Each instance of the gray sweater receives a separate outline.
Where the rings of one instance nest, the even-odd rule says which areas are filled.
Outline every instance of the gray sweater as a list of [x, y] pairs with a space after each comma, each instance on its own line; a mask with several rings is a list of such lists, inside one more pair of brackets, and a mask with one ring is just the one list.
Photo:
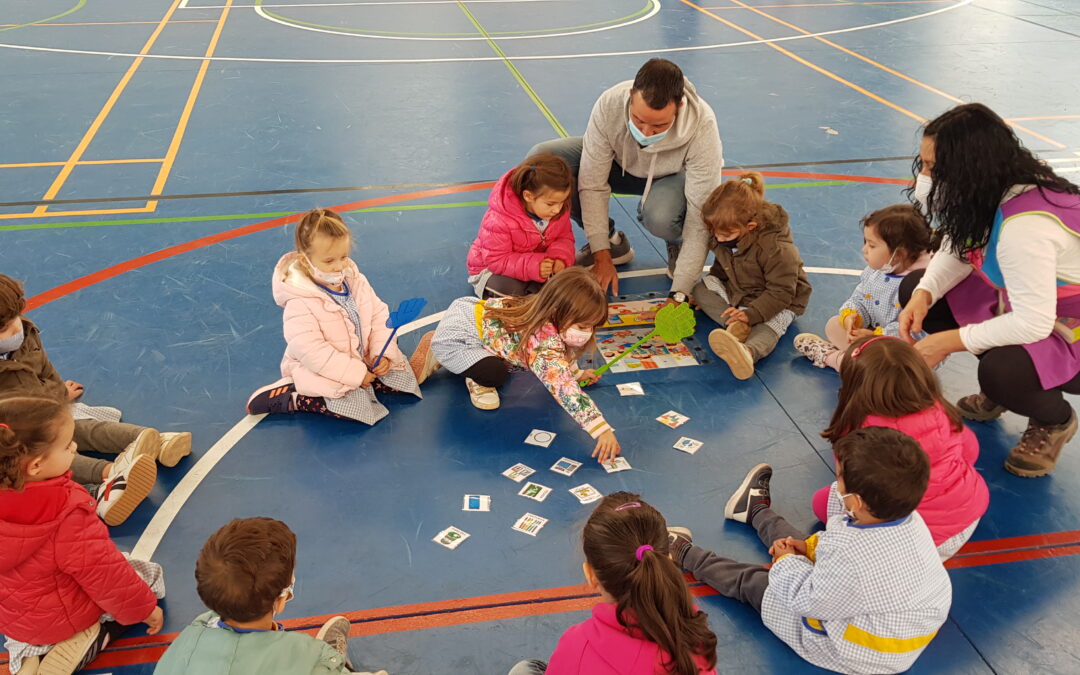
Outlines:
[[604, 92], [593, 107], [585, 134], [578, 180], [584, 230], [593, 251], [609, 249], [608, 228], [608, 205], [611, 194], [608, 178], [613, 160], [627, 173], [648, 180], [642, 202], [646, 202], [653, 178], [685, 172], [685, 192], [687, 207], [683, 231], [683, 243], [671, 289], [689, 294], [700, 276], [709, 250], [710, 235], [702, 220], [701, 208], [707, 198], [720, 183], [723, 164], [722, 147], [713, 110], [698, 95], [693, 85], [687, 79], [684, 102], [680, 107], [675, 121], [662, 140], [648, 147], [642, 147], [633, 140], [628, 127], [631, 81], [622, 82]]

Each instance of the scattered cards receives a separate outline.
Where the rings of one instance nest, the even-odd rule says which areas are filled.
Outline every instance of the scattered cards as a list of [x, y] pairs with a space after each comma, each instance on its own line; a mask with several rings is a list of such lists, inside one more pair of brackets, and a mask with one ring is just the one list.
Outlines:
[[576, 470], [582, 466], [582, 463], [562, 456], [555, 464], [550, 467], [551, 471], [567, 476], [571, 476]]
[[677, 412], [672, 410], [667, 412], [655, 419], [670, 428], [676, 428], [687, 422], [690, 418]]
[[487, 495], [464, 495], [463, 504], [463, 511], [476, 512], [486, 512], [490, 511], [491, 498]]
[[682, 437], [672, 446], [676, 449], [693, 455], [699, 449], [703, 446], [703, 442], [686, 437]]
[[637, 396], [644, 395], [643, 387], [640, 382], [633, 382], [629, 383], [618, 384], [617, 389], [621, 396]]
[[551, 492], [551, 488], [533, 482], [529, 482], [519, 491], [519, 495], [539, 502], [543, 502]]
[[524, 442], [527, 444], [548, 448], [557, 435], [554, 432], [544, 431], [545, 430], [533, 429]]
[[617, 457], [610, 462], [602, 465], [604, 469], [607, 473], [611, 473], [633, 469], [626, 459], [622, 457]]
[[513, 524], [512, 529], [529, 535], [534, 536], [546, 525], [548, 519], [530, 513], [526, 513]]
[[521, 482], [522, 480], [535, 472], [535, 470], [523, 464], [519, 463], [507, 469], [501, 474], [516, 482]]
[[442, 531], [432, 540], [449, 549], [454, 549], [471, 535], [455, 527], [451, 526]]
[[570, 489], [569, 492], [575, 496], [581, 504], [587, 504], [603, 498], [603, 495], [590, 484], [584, 484]]

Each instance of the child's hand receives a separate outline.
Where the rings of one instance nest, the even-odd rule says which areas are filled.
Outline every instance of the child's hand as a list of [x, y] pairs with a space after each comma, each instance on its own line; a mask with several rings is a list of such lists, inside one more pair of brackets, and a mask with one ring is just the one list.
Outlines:
[[613, 431], [605, 431], [597, 440], [597, 443], [591, 456], [597, 458], [600, 464], [606, 464], [611, 462], [614, 458], [620, 454], [621, 449]]
[[598, 381], [602, 377], [595, 374], [595, 369], [589, 369], [582, 372], [578, 383], [582, 386], [588, 386]]
[[554, 259], [546, 258], [541, 261], [539, 269], [540, 275], [545, 280], [549, 278], [554, 272]]
[[849, 329], [847, 338], [849, 344], [863, 337], [871, 336], [875, 335], [874, 331], [872, 330], [861, 328]]
[[65, 384], [67, 391], [68, 401], [74, 401], [84, 394], [84, 386], [71, 380], [66, 380]]
[[552, 275], [556, 274], [562, 271], [566, 268], [566, 264], [560, 260], [553, 260], [553, 266]]
[[845, 331], [850, 333], [853, 330], [861, 327], [861, 316], [856, 312], [851, 312], [839, 318], [839, 324]]
[[143, 622], [147, 627], [147, 635], [154, 635], [160, 632], [163, 626], [163, 611], [160, 606], [155, 606], [154, 610], [151, 613]]
[[377, 376], [373, 371], [369, 370], [365, 376], [360, 386], [363, 388], [368, 388]]
[[774, 561], [783, 556], [789, 554], [806, 555], [807, 550], [806, 541], [790, 537], [785, 538], [774, 541], [768, 552], [773, 557]]
[[742, 310], [735, 307], [730, 307], [722, 313], [722, 318], [725, 318], [729, 322], [740, 322], [749, 324], [749, 318], [745, 311]]
[[391, 367], [390, 359], [384, 356], [375, 366], [368, 370], [376, 376], [382, 376], [386, 374], [390, 371]]

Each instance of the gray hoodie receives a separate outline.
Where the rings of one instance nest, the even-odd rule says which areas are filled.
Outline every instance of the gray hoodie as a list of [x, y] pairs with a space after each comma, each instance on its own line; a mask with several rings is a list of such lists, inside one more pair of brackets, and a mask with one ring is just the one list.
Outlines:
[[720, 183], [723, 164], [722, 147], [713, 110], [698, 95], [692, 84], [687, 79], [683, 104], [679, 109], [676, 119], [662, 140], [648, 147], [642, 147], [633, 139], [628, 128], [631, 81], [622, 82], [604, 92], [593, 107], [583, 141], [583, 149], [578, 178], [583, 227], [593, 251], [609, 249], [608, 228], [608, 207], [611, 191], [608, 179], [614, 160], [624, 171], [647, 181], [642, 203], [646, 201], [654, 178], [685, 172], [685, 192], [687, 207], [683, 230], [683, 246], [677, 262], [672, 289], [689, 294], [700, 277], [709, 249], [710, 235], [702, 220], [701, 208], [710, 194]]

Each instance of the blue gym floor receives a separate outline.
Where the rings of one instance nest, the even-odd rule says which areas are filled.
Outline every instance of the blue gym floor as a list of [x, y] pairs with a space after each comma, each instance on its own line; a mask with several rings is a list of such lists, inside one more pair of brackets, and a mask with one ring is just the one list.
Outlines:
[[[203, 609], [194, 590], [193, 561], [206, 536], [232, 517], [264, 515], [284, 519], [300, 536], [297, 594], [283, 617], [297, 628], [343, 612], [355, 622], [350, 654], [356, 666], [404, 674], [503, 673], [520, 658], [547, 658], [565, 628], [587, 616], [578, 535], [591, 506], [580, 505], [565, 490], [588, 481], [601, 491], [636, 490], [702, 543], [739, 559], [768, 561], [748, 527], [722, 521], [722, 505], [750, 466], [764, 460], [775, 466], [775, 507], [799, 526], [813, 526], [809, 495], [832, 479], [830, 452], [820, 435], [835, 402], [836, 374], [815, 369], [790, 347], [793, 334], [819, 330], [848, 294], [861, 267], [859, 217], [901, 199], [922, 122], [961, 101], [982, 101], [1014, 122], [1022, 140], [1073, 180], [1080, 178], [1080, 6], [1071, 0], [752, 0], [512, 0], [357, 2], [330, 0], [6, 0], [0, 8], [0, 270], [24, 281], [48, 351], [63, 376], [86, 385], [86, 402], [120, 407], [128, 421], [194, 433], [195, 453], [174, 469], [163, 469], [153, 494], [114, 535], [120, 547], [163, 563], [168, 584], [165, 638], [141, 639], [141, 627], [103, 656], [101, 672], [150, 673], [163, 644]], [[810, 307], [750, 381], [738, 382], [710, 354], [700, 367], [606, 376], [592, 392], [616, 429], [633, 471], [607, 475], [587, 458], [593, 445], [529, 374], [513, 376], [497, 413], [473, 409], [461, 380], [439, 373], [424, 386], [424, 400], [383, 396], [392, 414], [374, 427], [312, 416], [244, 418], [248, 392], [278, 377], [282, 314], [270, 296], [270, 269], [292, 243], [291, 215], [317, 206], [340, 207], [354, 231], [356, 260], [387, 304], [424, 295], [430, 316], [469, 291], [463, 262], [493, 182], [542, 139], [581, 134], [595, 99], [655, 54], [677, 61], [717, 114], [728, 169], [756, 166], [769, 177], [769, 198], [786, 207], [815, 290]], [[1000, 467], [1024, 422], [1009, 414], [1002, 422], [972, 425], [983, 444], [979, 467], [992, 489], [990, 510], [955, 568], [952, 618], [913, 669], [925, 673], [1080, 673], [1080, 490], [1080, 441], [1071, 443], [1053, 476], [1036, 481], [1013, 477]], [[697, 588], [719, 642], [720, 672], [812, 672], [745, 607]], [[620, 288], [627, 295], [667, 292], [662, 247], [633, 220], [636, 198], [620, 198], [611, 211], [638, 251]], [[524, 461], [553, 492], [542, 505], [519, 497], [502, 470]], [[951, 397], [974, 391], [973, 359], [956, 356], [940, 374]], [[551, 519], [535, 539], [509, 529], [526, 510]], [[453, 552], [430, 541], [450, 524], [473, 535]], [[491, 494], [491, 513], [462, 513], [464, 493]], [[570, 479], [546, 470], [564, 454], [587, 463]], [[559, 433], [550, 449], [521, 443], [533, 427]], [[671, 408], [692, 418], [674, 431], [653, 420]], [[693, 457], [671, 448], [683, 434], [706, 442]], [[615, 383], [642, 381], [645, 397], [619, 397]], [[407, 353], [426, 327], [400, 337]], [[699, 345], [712, 325], [699, 316]]]

